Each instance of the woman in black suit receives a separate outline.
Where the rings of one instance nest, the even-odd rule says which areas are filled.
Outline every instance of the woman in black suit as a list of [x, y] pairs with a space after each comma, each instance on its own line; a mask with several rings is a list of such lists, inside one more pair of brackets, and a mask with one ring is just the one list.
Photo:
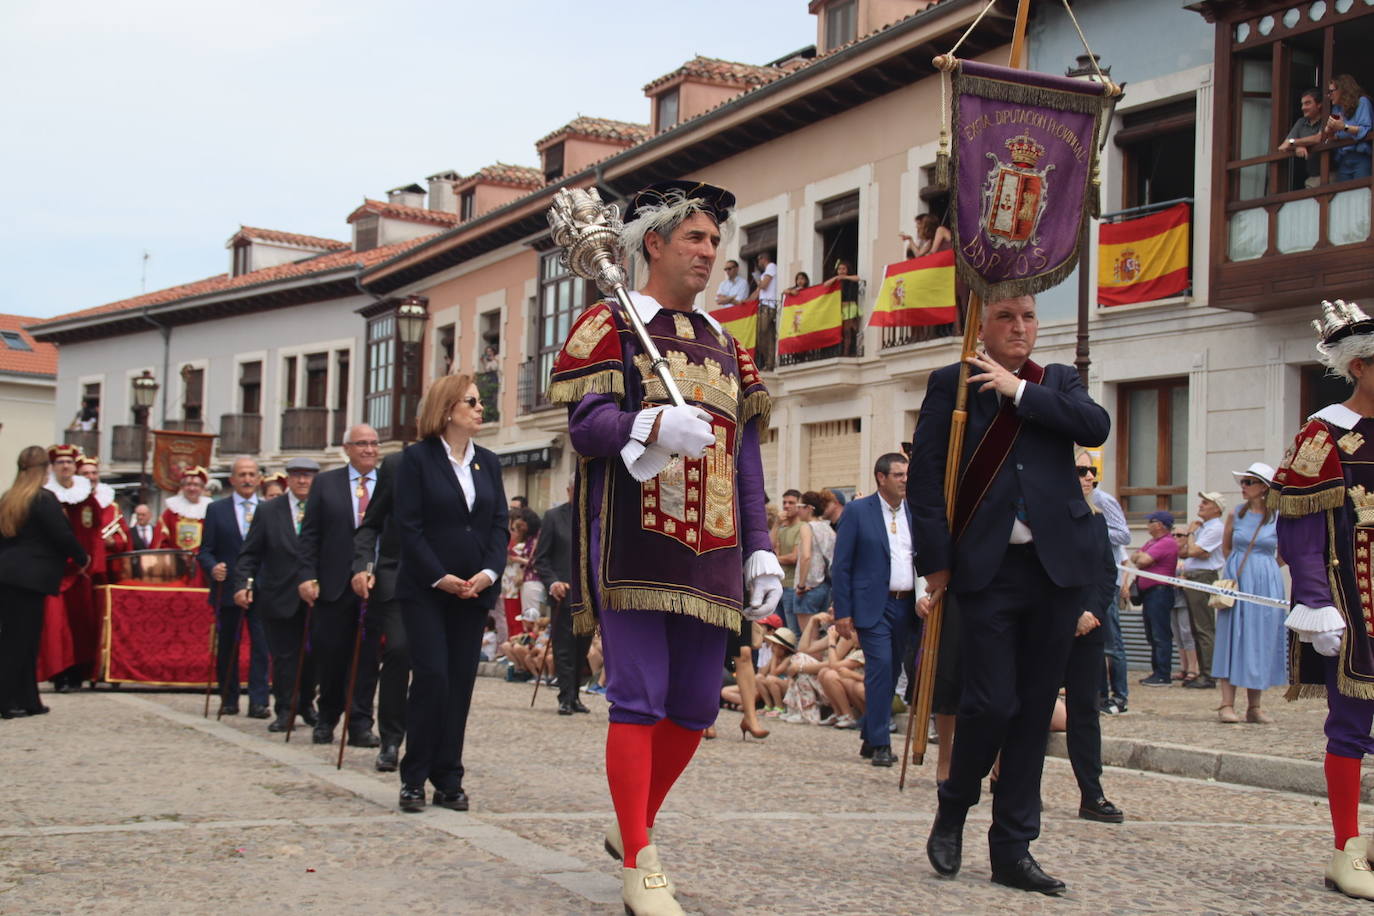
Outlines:
[[462, 786], [464, 734], [480, 652], [483, 625], [499, 594], [499, 571], [506, 563], [508, 507], [496, 454], [471, 441], [482, 423], [483, 407], [471, 375], [445, 375], [434, 382], [421, 403], [417, 423], [421, 440], [405, 450], [397, 476], [394, 509], [401, 540], [396, 590], [411, 651], [412, 677], [408, 700], [406, 750], [400, 765], [402, 811], [419, 811], [426, 805], [426, 780], [435, 786], [433, 803], [456, 810], [468, 810], [468, 798]]
[[15, 484], [0, 497], [0, 716], [6, 719], [48, 712], [39, 699], [36, 678], [36, 660], [43, 620], [45, 595], [57, 595], [67, 558], [84, 568], [89, 561], [55, 496], [43, 487], [49, 465], [47, 451], [38, 446], [29, 446], [20, 453]]

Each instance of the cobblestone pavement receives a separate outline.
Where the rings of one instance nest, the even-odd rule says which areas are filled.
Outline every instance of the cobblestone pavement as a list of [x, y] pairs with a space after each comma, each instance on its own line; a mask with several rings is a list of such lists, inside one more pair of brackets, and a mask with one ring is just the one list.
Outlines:
[[[432, 911], [571, 914], [620, 912], [618, 870], [599, 848], [610, 813], [601, 767], [606, 705], [594, 697], [590, 716], [557, 717], [550, 691], [530, 710], [530, 686], [481, 678], [469, 730], [466, 787], [474, 802], [470, 814], [433, 809], [417, 816], [396, 813], [397, 779], [372, 770], [372, 751], [349, 749], [341, 772], [332, 765], [336, 750], [269, 735], [265, 722], [241, 717], [205, 721], [196, 694], [105, 690], [45, 697], [53, 714], [0, 724], [0, 913], [327, 913]], [[704, 914], [1083, 913], [1346, 913], [1367, 906], [1322, 889], [1321, 873], [1331, 844], [1324, 800], [1309, 796], [1118, 769], [1106, 773], [1107, 792], [1128, 814], [1124, 826], [1099, 825], [1076, 818], [1077, 795], [1066, 761], [1048, 760], [1044, 785], [1045, 824], [1035, 852], [1046, 869], [1070, 883], [1068, 897], [1052, 900], [990, 885], [983, 836], [989, 819], [986, 803], [969, 815], [964, 872], [954, 882], [935, 879], [922, 852], [933, 809], [933, 752], [899, 795], [896, 771], [874, 768], [857, 758], [857, 733], [776, 723], [766, 742], [738, 740], [737, 714], [722, 712], [719, 741], [707, 742], [665, 806], [656, 838], [688, 912]], [[1214, 738], [1319, 754], [1321, 702], [1269, 703], [1280, 725], [1220, 728], [1207, 719], [1213, 692], [1141, 689], [1132, 695], [1133, 714], [1108, 722], [1108, 731], [1138, 729], [1171, 741]]]

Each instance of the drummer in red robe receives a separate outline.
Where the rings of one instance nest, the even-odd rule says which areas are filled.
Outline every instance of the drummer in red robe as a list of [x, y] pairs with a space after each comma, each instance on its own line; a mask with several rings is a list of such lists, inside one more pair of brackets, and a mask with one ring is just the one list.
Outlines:
[[[180, 480], [180, 492], [166, 500], [155, 540], [157, 549], [179, 549], [194, 555], [198, 553], [202, 543], [204, 520], [210, 501], [205, 495], [205, 488], [209, 478], [209, 471], [203, 467], [196, 466], [185, 469]], [[192, 564], [194, 571], [187, 583], [188, 587], [205, 587], [204, 575], [198, 564]]]
[[[107, 555], [130, 551], [132, 542], [129, 528], [115, 500], [114, 489], [100, 481], [99, 458], [82, 455], [77, 460], [77, 474], [90, 481], [97, 502], [101, 510], [100, 522], [101, 532]], [[93, 576], [98, 583], [106, 579], [106, 569], [92, 569]]]
[[[50, 680], [60, 693], [80, 686], [83, 680], [93, 677], [100, 639], [99, 617], [94, 604], [91, 577], [68, 560], [58, 595], [48, 597], [45, 602], [44, 622], [37, 663], [37, 680]], [[101, 509], [89, 480], [76, 473], [80, 450], [74, 445], [53, 445], [48, 450], [52, 475], [45, 486], [57, 497], [78, 540], [90, 558], [89, 570], [105, 570], [105, 548], [101, 533]]]

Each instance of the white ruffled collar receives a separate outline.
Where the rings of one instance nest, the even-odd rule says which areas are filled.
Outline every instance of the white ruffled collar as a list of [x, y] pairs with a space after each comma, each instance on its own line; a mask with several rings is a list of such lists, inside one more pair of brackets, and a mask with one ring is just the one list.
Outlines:
[[209, 500], [202, 498], [199, 502], [191, 503], [179, 493], [166, 499], [165, 503], [166, 507], [176, 514], [184, 518], [204, 520]]
[[100, 482], [95, 487], [95, 495], [97, 502], [102, 509], [108, 507], [114, 503], [115, 497], [115, 491], [107, 484]]
[[79, 476], [74, 476], [71, 487], [63, 487], [56, 481], [55, 477], [50, 474], [44, 487], [54, 494], [61, 503], [68, 505], [76, 505], [85, 501], [91, 494], [92, 487], [89, 479]]
[[[664, 308], [657, 300], [641, 292], [635, 291], [628, 294], [641, 320], [646, 324]], [[720, 323], [709, 314], [694, 304], [693, 311], [705, 318], [710, 325], [717, 333], [721, 333], [723, 329]]]
[[1326, 406], [1312, 415], [1309, 419], [1320, 419], [1346, 430], [1353, 429], [1358, 422], [1362, 419], [1361, 415], [1342, 404], [1338, 403]]

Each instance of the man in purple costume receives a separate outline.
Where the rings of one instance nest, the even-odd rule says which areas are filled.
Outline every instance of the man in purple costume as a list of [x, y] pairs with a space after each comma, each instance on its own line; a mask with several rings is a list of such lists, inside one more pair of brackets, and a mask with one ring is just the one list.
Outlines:
[[1335, 849], [1325, 871], [1325, 885], [1352, 897], [1374, 899], [1374, 873], [1370, 866], [1368, 838], [1359, 836], [1358, 823], [1362, 760], [1374, 747], [1370, 726], [1374, 721], [1374, 594], [1370, 573], [1374, 540], [1374, 322], [1355, 303], [1323, 302], [1324, 320], [1314, 323], [1322, 339], [1316, 350], [1330, 372], [1354, 384], [1354, 392], [1345, 402], [1324, 407], [1308, 420], [1283, 459], [1270, 492], [1270, 503], [1278, 509], [1278, 548], [1291, 569], [1293, 607], [1285, 623], [1290, 631], [1290, 698], [1325, 695], [1327, 701], [1325, 773]]
[[673, 407], [619, 303], [597, 303], [578, 319], [554, 364], [549, 400], [569, 405], [569, 437], [580, 458], [574, 497], [574, 575], [570, 593], [575, 628], [583, 633], [600, 623], [611, 709], [606, 749], [607, 776], [617, 819], [604, 844], [612, 856], [623, 859], [623, 896], [627, 911], [638, 916], [682, 913], [649, 838], [659, 808], [716, 715], [727, 632], [771, 613], [781, 595], [781, 569], [769, 543], [759, 437], [768, 424], [770, 400], [748, 352], [695, 304], [709, 279], [734, 196], [728, 191], [691, 181], [657, 183], [635, 195], [626, 213], [621, 247], [647, 264], [647, 281], [631, 302], [664, 357], [687, 404]]

